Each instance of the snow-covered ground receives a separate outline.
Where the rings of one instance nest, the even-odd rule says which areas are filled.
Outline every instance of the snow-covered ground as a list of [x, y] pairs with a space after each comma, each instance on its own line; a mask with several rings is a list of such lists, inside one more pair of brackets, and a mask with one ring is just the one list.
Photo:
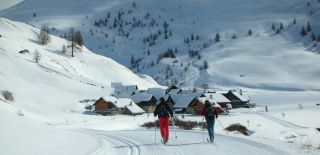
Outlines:
[[[56, 34], [63, 34], [72, 26], [83, 31], [86, 45], [90, 50], [85, 47], [72, 58], [69, 48], [66, 53], [61, 52], [63, 45], [69, 45], [68, 41], [52, 35], [51, 40], [47, 45], [39, 45], [38, 40], [39, 29], [27, 24], [13, 21], [0, 17], [0, 91], [11, 91], [15, 101], [7, 101], [0, 94], [0, 154], [9, 155], [62, 154], [109, 154], [207, 154], [211, 153], [226, 154], [320, 154], [320, 132], [314, 128], [320, 128], [320, 107], [315, 104], [320, 103], [319, 66], [320, 58], [309, 45], [307, 38], [300, 38], [296, 33], [300, 31], [300, 27], [310, 20], [317, 34], [319, 23], [319, 4], [315, 1], [311, 1], [313, 7], [307, 7], [304, 0], [285, 1], [281, 0], [233, 0], [219, 1], [205, 0], [198, 3], [191, 0], [164, 1], [148, 0], [135, 0], [138, 9], [123, 18], [130, 19], [134, 17], [142, 19], [148, 10], [154, 18], [160, 14], [159, 26], [149, 31], [145, 29], [136, 29], [131, 32], [132, 40], [117, 36], [117, 29], [107, 30], [93, 27], [94, 21], [105, 17], [109, 10], [114, 18], [122, 7], [126, 12], [133, 5], [131, 0], [109, 1], [93, 0], [89, 1], [35, 0], [27, 0], [7, 10], [1, 11], [0, 15], [29, 23], [38, 27], [45, 25], [57, 28]], [[109, 56], [128, 66], [132, 54], [142, 58], [142, 64], [155, 60], [161, 51], [178, 46], [177, 63], [171, 64], [176, 59], [163, 59], [153, 67], [140, 68], [142, 73], [147, 73], [155, 78], [159, 76], [158, 81], [165, 83], [165, 69], [170, 65], [178, 81], [188, 87], [200, 86], [206, 82], [211, 87], [222, 89], [241, 87], [257, 107], [252, 109], [232, 109], [230, 115], [220, 116], [216, 126], [216, 145], [203, 143], [203, 134], [201, 129], [186, 131], [178, 129], [172, 130], [169, 145], [160, 144], [159, 130], [140, 128], [141, 124], [154, 120], [153, 115], [129, 116], [120, 115], [112, 116], [101, 116], [85, 110], [86, 104], [78, 102], [87, 99], [97, 99], [112, 93], [111, 82], [121, 82], [125, 84], [136, 84], [141, 89], [153, 87], [162, 87], [147, 75], [138, 75], [111, 59], [92, 53], [91, 51]], [[207, 59], [210, 67], [207, 71], [199, 70], [203, 60], [190, 59], [187, 55], [187, 45], [183, 44], [183, 39], [193, 33], [201, 35], [199, 45], [213, 38], [218, 31], [222, 35], [222, 41], [207, 48], [201, 52], [202, 58]], [[167, 40], [161, 39], [157, 45], [150, 48], [151, 52], [150, 57], [143, 53], [147, 49], [142, 43], [141, 39], [161, 27], [165, 19], [173, 29], [173, 36]], [[248, 137], [235, 133], [227, 133], [222, 128], [234, 123], [242, 123], [255, 133]], [[285, 25], [285, 29], [279, 36], [270, 31], [271, 23], [279, 24], [281, 22]], [[110, 36], [106, 41], [104, 35], [97, 33], [91, 37], [90, 29], [107, 32]], [[185, 116], [185, 120], [203, 121], [201, 117]], [[35, 63], [34, 57], [37, 50], [41, 55], [40, 63]], [[295, 26], [290, 24], [295, 16], [299, 24]], [[254, 32], [250, 38], [246, 34], [250, 27]], [[29, 53], [19, 54], [19, 50], [29, 49]], [[230, 39], [232, 33], [237, 34], [237, 40]], [[118, 44], [111, 44], [113, 36]], [[185, 66], [189, 66], [188, 71], [183, 73]], [[308, 15], [310, 10], [315, 11], [312, 16]], [[269, 112], [264, 112], [267, 105]]]

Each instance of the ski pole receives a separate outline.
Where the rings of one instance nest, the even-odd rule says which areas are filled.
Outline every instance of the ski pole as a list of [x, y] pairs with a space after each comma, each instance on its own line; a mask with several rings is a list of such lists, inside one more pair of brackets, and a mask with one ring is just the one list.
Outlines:
[[202, 119], [202, 134], [203, 144], [204, 142], [204, 116]]
[[229, 134], [227, 130], [226, 131], [225, 129], [221, 122], [220, 122], [218, 118], [216, 118], [219, 123], [223, 129], [224, 130], [225, 130], [227, 135]]
[[219, 123], [223, 129], [225, 129], [221, 122], [220, 122], [218, 118], [216, 118]]
[[154, 135], [155, 145], [156, 143], [156, 117], [154, 117], [154, 129], [155, 127], [154, 132], [155, 130]]
[[178, 138], [175, 128], [175, 118], [173, 116], [173, 122], [172, 120], [173, 124], [173, 127], [175, 135], [176, 140]]

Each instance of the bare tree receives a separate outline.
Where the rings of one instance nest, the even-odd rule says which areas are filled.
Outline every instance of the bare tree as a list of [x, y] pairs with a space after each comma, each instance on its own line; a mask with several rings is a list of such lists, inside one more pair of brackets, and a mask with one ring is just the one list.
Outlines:
[[80, 31], [76, 31], [74, 34], [74, 42], [81, 47], [84, 43], [82, 35]]
[[65, 45], [63, 43], [62, 49], [62, 53], [66, 53], [67, 51], [67, 49]]
[[71, 29], [70, 27], [69, 36], [68, 38], [71, 43], [71, 49], [72, 55], [70, 56], [74, 57], [74, 49], [75, 45], [74, 40], [74, 28], [72, 27]]
[[49, 33], [48, 32], [48, 28], [47, 30], [44, 26], [40, 31], [39, 38], [39, 42], [43, 45], [45, 45], [50, 42], [51, 39]]

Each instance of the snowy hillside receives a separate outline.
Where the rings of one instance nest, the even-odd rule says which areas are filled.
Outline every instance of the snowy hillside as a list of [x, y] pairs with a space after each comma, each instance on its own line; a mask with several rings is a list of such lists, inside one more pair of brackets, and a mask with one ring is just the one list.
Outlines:
[[[66, 40], [54, 36], [50, 36], [51, 40], [47, 45], [40, 45], [38, 39], [39, 30], [29, 25], [0, 18], [0, 88], [1, 94], [6, 91], [11, 92], [13, 97], [11, 101], [5, 100], [1, 95], [0, 102], [0, 122], [3, 123], [0, 130], [1, 134], [1, 145], [0, 150], [1, 154], [21, 154], [24, 152], [27, 154], [38, 154], [35, 150], [40, 151], [37, 149], [32, 149], [24, 150], [39, 144], [43, 150], [49, 150], [44, 154], [57, 154], [86, 153], [81, 150], [74, 152], [75, 148], [82, 147], [88, 151], [92, 150], [98, 142], [92, 137], [63, 130], [58, 130], [44, 124], [64, 125], [70, 123], [85, 122], [93, 118], [97, 121], [98, 119], [85, 113], [85, 104], [78, 102], [85, 99], [97, 99], [102, 96], [106, 96], [113, 92], [110, 84], [117, 81], [128, 84], [137, 84], [139, 88], [160, 87], [157, 83], [150, 82], [150, 79], [145, 80], [136, 75], [125, 67], [108, 58], [97, 55], [83, 47], [81, 52], [76, 52], [74, 57], [61, 53], [61, 48], [63, 44], [67, 44]], [[78, 142], [78, 145], [64, 150], [57, 149], [62, 145]], [[39, 63], [36, 63], [34, 58], [37, 52], [41, 54]], [[28, 52], [21, 53], [22, 50], [28, 50]], [[93, 143], [88, 147], [87, 143]], [[15, 148], [7, 149], [11, 146]]]
[[[179, 0], [18, 0], [22, 2], [0, 12], [0, 155], [33, 155], [37, 154], [54, 155], [88, 155], [157, 154], [180, 154], [187, 155], [216, 153], [220, 155], [236, 153], [240, 155], [254, 154], [273, 155], [318, 155], [320, 148], [320, 70], [319, 66], [320, 36], [320, 0], [314, 0]], [[206, 143], [207, 131], [199, 127], [187, 131], [170, 125], [170, 138], [167, 146], [160, 143], [160, 133], [158, 129], [141, 127], [142, 124], [156, 120], [151, 113], [134, 116], [124, 115], [112, 115], [102, 116], [85, 109], [87, 105], [86, 101], [109, 95], [115, 91], [111, 86], [111, 82], [120, 82], [126, 85], [137, 85], [139, 89], [145, 89], [173, 83], [186, 87], [208, 87], [215, 91], [225, 91], [239, 86], [255, 107], [247, 108], [231, 109], [228, 115], [220, 115], [215, 125], [215, 144]], [[70, 27], [81, 31], [84, 39], [84, 47], [77, 46], [73, 58], [71, 54], [71, 43], [65, 39], [69, 37]], [[228, 132], [223, 129], [238, 122], [250, 130], [251, 136], [245, 136], [236, 132]], [[186, 114], [175, 114], [180, 120], [203, 122], [204, 117]], [[39, 40], [41, 27], [50, 30], [50, 41], [43, 45]], [[303, 25], [306, 34], [301, 33]]]
[[[190, 87], [207, 84], [211, 87], [239, 87], [284, 90], [319, 90], [320, 86], [318, 84], [319, 68], [314, 67], [320, 59], [316, 54], [319, 50], [319, 43], [312, 41], [312, 33], [316, 37], [320, 35], [319, 23], [320, 13], [320, 3], [316, 0], [307, 1], [303, 0], [235, 0], [219, 1], [205, 0], [198, 2], [191, 0], [164, 1], [150, 0], [130, 0], [110, 1], [93, 0], [89, 1], [59, 0], [55, 1], [45, 0], [25, 0], [25, 1], [9, 9], [2, 11], [0, 15], [13, 19], [26, 22], [39, 27], [46, 26], [52, 29], [51, 33], [63, 36], [69, 31], [70, 27], [81, 30], [84, 36], [87, 47], [93, 51], [110, 57], [139, 73], [146, 73], [162, 84], [176, 83]], [[309, 21], [312, 29], [304, 38], [299, 34], [303, 25], [306, 29]], [[204, 67], [205, 60], [208, 62], [208, 68]], [[219, 34], [219, 43], [216, 39], [216, 34]], [[250, 29], [252, 33], [251, 37], [247, 34]], [[292, 24], [295, 18], [297, 24]], [[159, 55], [164, 58], [159, 60]]]
[[[11, 21], [1, 17], [0, 22], [0, 32], [1, 36], [0, 41], [1, 63], [0, 70], [1, 82], [1, 91], [7, 90], [13, 93], [17, 104], [23, 108], [35, 110], [46, 109], [38, 112], [44, 115], [49, 115], [47, 109], [54, 108], [58, 111], [68, 111], [75, 108], [83, 109], [78, 101], [85, 99], [96, 99], [102, 96], [110, 95], [113, 91], [111, 87], [111, 82], [121, 82], [125, 84], [137, 85], [141, 89], [145, 89], [151, 87], [159, 87], [159, 85], [149, 80], [145, 80], [136, 75], [125, 67], [108, 58], [97, 55], [83, 47], [81, 52], [75, 52], [75, 57], [70, 57], [69, 47], [64, 55], [61, 48], [63, 44], [69, 45], [65, 40], [51, 35], [51, 41], [46, 45], [40, 45], [38, 42], [38, 37], [40, 30], [26, 24]], [[37, 52], [41, 54], [39, 63], [35, 63], [35, 56]], [[30, 52], [21, 53], [22, 50], [27, 50]]]

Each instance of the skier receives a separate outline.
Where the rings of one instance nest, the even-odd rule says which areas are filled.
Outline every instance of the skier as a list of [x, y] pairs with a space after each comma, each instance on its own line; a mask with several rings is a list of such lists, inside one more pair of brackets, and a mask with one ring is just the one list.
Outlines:
[[170, 117], [173, 117], [173, 111], [169, 105], [165, 102], [164, 98], [160, 98], [159, 101], [160, 102], [156, 107], [154, 113], [154, 117], [158, 116], [160, 126], [160, 130], [162, 138], [162, 143], [166, 144], [168, 142], [169, 138], [169, 121]]
[[208, 134], [209, 134], [210, 142], [213, 143], [214, 137], [214, 130], [215, 118], [218, 118], [218, 112], [212, 105], [209, 101], [210, 100], [205, 100], [205, 107], [200, 111], [200, 115], [203, 115], [205, 118], [207, 126]]

